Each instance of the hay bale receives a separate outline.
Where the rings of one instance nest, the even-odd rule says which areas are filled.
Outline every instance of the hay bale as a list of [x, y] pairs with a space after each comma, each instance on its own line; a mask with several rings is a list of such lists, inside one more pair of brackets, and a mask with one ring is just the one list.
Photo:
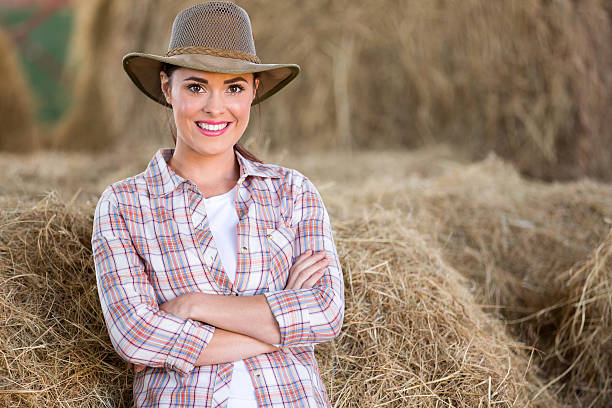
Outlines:
[[92, 209], [65, 202], [52, 194], [37, 202], [0, 197], [0, 319], [2, 323], [0, 334], [0, 407], [35, 406], [57, 407], [62, 406], [127, 406], [131, 400], [127, 365], [118, 357], [110, 344], [99, 305], [90, 246], [92, 219]]
[[[444, 261], [469, 279], [468, 283], [478, 302], [505, 323], [514, 339], [539, 350], [532, 358], [549, 390], [559, 394], [562, 400], [573, 406], [606, 407], [610, 405], [610, 382], [612, 367], [610, 363], [610, 327], [612, 296], [609, 265], [604, 268], [612, 219], [612, 185], [587, 181], [551, 184], [524, 180], [514, 167], [494, 156], [475, 164], [466, 166], [429, 151], [408, 153], [327, 154], [316, 159], [307, 156], [287, 159], [286, 163], [296, 166], [315, 180], [326, 200], [332, 219], [353, 219], [356, 209], [364, 207], [377, 212], [402, 210], [395, 220], [389, 220], [389, 229], [408, 217], [421, 235], [435, 240]], [[573, 320], [585, 318], [582, 331], [568, 329], [577, 327]], [[332, 163], [359, 163], [359, 166], [335, 167]]]
[[[509, 325], [517, 338], [541, 351], [542, 360], [536, 359], [547, 379], [560, 385], [564, 400], [579, 406], [609, 407], [612, 376], [610, 328], [612, 293], [609, 283], [612, 278], [612, 271], [606, 261], [609, 248], [609, 234], [612, 217], [612, 186], [585, 181], [566, 184], [531, 183], [521, 179], [514, 169], [492, 157], [485, 161], [432, 179], [420, 186], [418, 196], [413, 191], [406, 194], [412, 197], [401, 208], [410, 208], [421, 221], [420, 230], [435, 235], [442, 248], [444, 258], [464, 275], [475, 281], [480, 301], [491, 306]], [[578, 317], [581, 325], [576, 327]]]
[[414, 228], [413, 219], [401, 210], [392, 211], [387, 208], [356, 208], [351, 219], [342, 221], [336, 228], [336, 238], [345, 275], [346, 310], [344, 327], [337, 341], [317, 349], [331, 396], [337, 406], [349, 407], [415, 406], [422, 407], [533, 406], [552, 407], [561, 406], [552, 395], [542, 392], [534, 399], [542, 384], [522, 347], [507, 335], [501, 322], [485, 314], [469, 292], [464, 277], [443, 261], [435, 243]]
[[3, 78], [0, 82], [0, 120], [0, 151], [21, 152], [29, 152], [39, 147], [38, 139], [35, 132], [32, 101], [29, 87], [25, 79], [24, 72], [18, 59], [16, 50], [10, 38], [0, 28], [0, 64], [0, 68]]

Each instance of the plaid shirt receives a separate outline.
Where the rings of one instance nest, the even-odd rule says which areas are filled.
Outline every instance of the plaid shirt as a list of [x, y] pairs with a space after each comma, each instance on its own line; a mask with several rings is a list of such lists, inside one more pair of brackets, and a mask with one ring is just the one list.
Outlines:
[[[214, 327], [202, 322], [185, 319], [160, 311], [158, 305], [182, 294], [196, 291], [213, 294], [249, 296], [264, 294], [281, 330], [281, 351], [259, 355], [245, 360], [260, 407], [330, 407], [314, 354], [314, 344], [335, 338], [342, 325], [344, 306], [342, 273], [332, 235], [329, 218], [318, 191], [308, 179], [297, 171], [278, 166], [251, 162], [236, 152], [240, 168], [236, 198], [238, 247], [236, 275], [232, 285], [223, 269], [209, 226], [203, 199], [194, 183], [179, 176], [167, 164], [174, 149], [160, 149], [143, 173], [113, 184], [105, 189], [96, 207], [93, 229], [92, 244], [100, 302], [112, 344], [124, 360], [148, 366], [134, 376], [134, 399], [137, 407], [224, 407], [227, 402], [233, 364], [228, 363], [195, 367], [194, 363], [213, 335]], [[311, 289], [284, 290], [290, 268], [296, 258], [308, 249], [325, 250], [331, 262], [316, 286]]]

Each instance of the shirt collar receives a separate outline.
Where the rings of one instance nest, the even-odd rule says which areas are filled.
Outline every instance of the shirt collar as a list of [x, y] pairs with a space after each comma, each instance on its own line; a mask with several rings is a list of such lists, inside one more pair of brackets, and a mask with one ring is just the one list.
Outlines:
[[240, 154], [238, 151], [234, 150], [236, 157], [237, 157], [240, 169], [240, 179], [243, 180], [248, 176], [255, 176], [265, 178], [281, 178], [282, 176], [278, 166], [269, 165], [249, 160]]
[[[160, 148], [150, 162], [144, 174], [145, 178], [150, 194], [157, 196], [163, 196], [172, 192], [182, 184], [189, 181], [177, 174], [167, 163], [173, 155], [175, 148]], [[246, 158], [236, 151], [234, 151], [238, 161], [240, 170], [239, 182], [244, 181], [247, 177], [251, 176], [267, 178], [280, 178], [282, 175], [278, 167], [252, 161]]]

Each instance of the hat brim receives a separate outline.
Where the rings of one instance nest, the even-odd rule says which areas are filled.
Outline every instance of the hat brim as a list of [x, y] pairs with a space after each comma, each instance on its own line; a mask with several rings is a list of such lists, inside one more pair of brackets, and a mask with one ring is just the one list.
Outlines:
[[201, 54], [181, 54], [168, 57], [142, 53], [129, 53], [123, 57], [123, 68], [137, 87], [153, 100], [165, 106], [169, 106], [163, 96], [161, 89], [160, 72], [164, 63], [175, 65], [181, 67], [209, 72], [233, 74], [260, 73], [260, 85], [252, 105], [258, 104], [276, 93], [294, 79], [300, 71], [300, 66], [293, 64], [259, 64], [237, 59]]

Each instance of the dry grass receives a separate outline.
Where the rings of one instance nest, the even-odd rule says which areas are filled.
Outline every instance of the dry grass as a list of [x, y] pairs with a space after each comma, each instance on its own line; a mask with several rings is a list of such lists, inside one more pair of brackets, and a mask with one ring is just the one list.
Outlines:
[[[449, 149], [439, 146], [416, 152], [331, 153], [320, 156], [276, 154], [270, 160], [295, 167], [311, 177], [323, 195], [335, 227], [337, 244], [345, 273], [347, 310], [344, 329], [339, 340], [318, 348], [322, 371], [335, 406], [488, 406], [489, 402], [504, 406], [575, 406], [608, 407], [610, 402], [610, 326], [612, 298], [610, 256], [611, 249], [612, 186], [588, 181], [553, 185], [524, 181], [513, 168], [493, 157], [470, 166], [457, 161]], [[0, 317], [7, 329], [0, 332], [0, 387], [0, 406], [128, 406], [130, 374], [111, 348], [100, 316], [89, 246], [91, 218], [96, 196], [107, 183], [142, 170], [151, 156], [149, 148], [123, 161], [118, 151], [96, 156], [42, 154], [21, 163], [12, 155], [0, 156], [0, 164], [10, 169], [14, 185], [0, 200]], [[36, 194], [61, 181], [63, 197], [53, 195], [37, 203]], [[71, 196], [79, 188], [81, 192], [71, 203]], [[360, 163], [349, 167], [337, 163]]]
[[0, 29], [0, 65], [2, 76], [0, 83], [0, 122], [0, 151], [21, 152], [29, 152], [39, 147], [33, 119], [33, 107], [22, 67], [11, 39]]
[[595, 248], [586, 260], [559, 277], [556, 283], [563, 288], [562, 302], [554, 305], [558, 318], [554, 341], [547, 349], [555, 356], [549, 364], [560, 374], [555, 380], [568, 382], [570, 392], [577, 392], [585, 397], [581, 398], [590, 404], [603, 406], [612, 404], [612, 286], [612, 229], [605, 240]]
[[131, 399], [127, 365], [117, 356], [109, 342], [98, 300], [90, 246], [92, 217], [90, 208], [63, 201], [52, 194], [41, 201], [21, 201], [0, 197], [0, 318], [3, 328], [0, 334], [0, 407], [75, 407], [126, 406]]
[[612, 269], [606, 262], [612, 218], [612, 186], [585, 181], [568, 184], [525, 183], [511, 167], [491, 158], [484, 162], [442, 175], [419, 186], [418, 198], [413, 190], [407, 196], [415, 197], [397, 205], [411, 210], [421, 222], [421, 230], [435, 235], [448, 262], [474, 281], [480, 300], [499, 312], [517, 338], [541, 351], [542, 357], [541, 366], [549, 378], [561, 383], [564, 400], [583, 406], [609, 406], [612, 386], [612, 369], [609, 358], [612, 347], [611, 313], [612, 293], [609, 283], [612, 278]]
[[336, 235], [346, 279], [346, 316], [342, 334], [335, 343], [319, 349], [319, 355], [335, 406], [348, 407], [476, 407], [497, 406], [508, 407], [531, 406], [554, 407], [562, 405], [544, 392], [533, 400], [542, 384], [528, 360], [528, 353], [507, 335], [501, 322], [485, 314], [468, 291], [463, 277], [442, 260], [439, 250], [411, 225], [414, 221], [402, 211], [376, 208], [356, 208], [350, 220], [337, 224]]

